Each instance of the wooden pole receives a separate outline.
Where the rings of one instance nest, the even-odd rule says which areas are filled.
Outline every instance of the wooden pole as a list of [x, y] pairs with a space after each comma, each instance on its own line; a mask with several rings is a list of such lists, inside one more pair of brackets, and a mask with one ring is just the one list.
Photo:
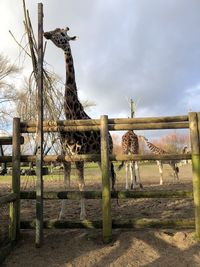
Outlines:
[[199, 113], [191, 112], [189, 115], [190, 136], [191, 143], [192, 157], [193, 177], [193, 191], [194, 199], [195, 219], [195, 236], [199, 241], [200, 239], [200, 138], [199, 134], [200, 126], [200, 115]]
[[[15, 193], [10, 193], [6, 195], [0, 197], [0, 202], [1, 206], [3, 204], [5, 204], [16, 201], [17, 197], [17, 194]], [[21, 196], [21, 191], [20, 194]]]
[[15, 241], [19, 239], [20, 233], [20, 119], [18, 118], [14, 118], [13, 121], [13, 133], [12, 160], [12, 169], [13, 167], [12, 174], [12, 192], [17, 195], [16, 196], [16, 200], [15, 201], [10, 203], [10, 222], [9, 231], [10, 239], [11, 241]]
[[[184, 198], [193, 198], [193, 192], [191, 191], [186, 191], [182, 190], [176, 191], [165, 191], [161, 190], [155, 191], [141, 191], [135, 190], [137, 191], [129, 191], [125, 190], [127, 191], [112, 191], [111, 194], [111, 198], [115, 199], [146, 198], [179, 198], [177, 199]], [[100, 191], [86, 191], [82, 192], [78, 191], [61, 191], [57, 192], [53, 191], [45, 191], [44, 194], [44, 199], [47, 200], [65, 199], [76, 200], [80, 200], [82, 195], [85, 199], [101, 199], [102, 197], [102, 192]], [[35, 191], [21, 191], [20, 194], [20, 199], [36, 199], [36, 196]], [[6, 201], [10, 201], [14, 199], [15, 199], [15, 195], [9, 195], [4, 197], [0, 197], [0, 203], [5, 203]]]
[[[12, 145], [13, 143], [13, 137], [11, 136], [7, 136], [5, 137], [0, 137], [0, 145]], [[23, 144], [24, 142], [24, 137], [22, 136], [20, 136], [20, 144]]]
[[[122, 228], [131, 229], [146, 229], [150, 228], [157, 229], [164, 229], [168, 228], [173, 229], [194, 229], [194, 220], [192, 219], [175, 219], [167, 220], [155, 219], [143, 218], [139, 219], [133, 218], [135, 219], [126, 219], [114, 220], [112, 221], [112, 225], [113, 229], [118, 229]], [[91, 220], [75, 221], [53, 220], [46, 220], [48, 221], [44, 221], [44, 228], [47, 229], [70, 229], [85, 228], [92, 229], [96, 228], [98, 229], [102, 228], [102, 221], [100, 220], [90, 221]], [[24, 229], [34, 229], [35, 227], [35, 221], [21, 221], [21, 228]]]
[[36, 166], [37, 181], [36, 186], [36, 238], [35, 243], [36, 247], [41, 247], [43, 240], [43, 178], [42, 174], [43, 156], [43, 5], [42, 3], [38, 3], [38, 69], [37, 76], [38, 98], [38, 113], [37, 136], [37, 145]]
[[102, 216], [103, 216], [102, 220], [103, 226], [102, 224], [103, 230], [103, 243], [107, 243], [111, 241], [112, 233], [112, 229], [111, 208], [111, 203], [110, 182], [110, 178], [109, 149], [108, 128], [108, 116], [102, 114], [101, 119], [101, 159], [102, 179]]
[[[188, 122], [188, 116], [184, 115], [180, 116], [176, 116], [168, 117], [170, 116], [164, 117], [154, 117], [134, 118], [112, 118], [108, 119], [108, 124], [126, 124], [133, 123], [131, 124], [142, 123], [153, 123], [180, 122]], [[47, 127], [52, 126], [89, 126], [94, 125], [99, 126], [100, 124], [100, 120], [98, 119], [88, 119], [84, 120], [65, 120], [51, 121], [53, 120], [43, 122], [43, 126]], [[36, 127], [37, 121], [31, 121], [27, 122], [21, 122], [21, 129], [29, 127]]]
[[[174, 160], [191, 159], [191, 153], [187, 153], [189, 154], [168, 154], [158, 155], [154, 154], [140, 155], [110, 155], [109, 158], [112, 161], [126, 161], [134, 160], [132, 161], [153, 160], [166, 160], [166, 161], [170, 160]], [[71, 162], [79, 161], [92, 162], [100, 162], [100, 158], [99, 154], [86, 154], [84, 155], [75, 155], [71, 156], [55, 155], [44, 156], [43, 158], [43, 162], [62, 162], [66, 161]], [[36, 161], [36, 156], [34, 155], [22, 155], [21, 158], [21, 162], [32, 162]], [[12, 162], [12, 156], [4, 156], [0, 157], [0, 163], [3, 162]]]
[[[149, 122], [145, 123], [131, 123], [127, 122], [127, 124], [110, 124], [108, 125], [108, 129], [113, 131], [116, 130], [144, 130], [165, 129], [182, 129], [189, 128], [189, 123], [187, 122], [171, 122], [153, 123]], [[82, 131], [99, 131], [100, 129], [98, 125], [86, 125], [80, 126], [76, 125], [78, 126], [47, 126], [43, 127], [43, 131], [46, 132], [63, 132]], [[34, 133], [38, 130], [37, 129], [36, 127], [25, 127], [21, 128], [21, 133]]]
[[135, 108], [133, 99], [130, 99], [131, 115], [131, 118], [134, 118], [135, 116]]

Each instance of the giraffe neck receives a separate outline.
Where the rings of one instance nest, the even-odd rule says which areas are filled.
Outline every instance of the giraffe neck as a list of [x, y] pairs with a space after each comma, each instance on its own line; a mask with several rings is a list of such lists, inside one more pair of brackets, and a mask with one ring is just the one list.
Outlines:
[[151, 143], [152, 142], [146, 141], [146, 143], [150, 151], [155, 154], [166, 154], [167, 152], [160, 148]]
[[64, 99], [64, 108], [66, 119], [86, 119], [90, 117], [85, 113], [85, 112], [82, 105], [79, 100], [78, 97], [76, 82], [75, 77], [75, 72], [72, 54], [71, 51], [70, 45], [67, 45], [64, 52], [65, 56], [66, 74], [65, 92]]
[[67, 87], [71, 88], [70, 93], [77, 95], [77, 90], [75, 78], [75, 73], [73, 59], [71, 51], [70, 45], [67, 45], [64, 52], [65, 56], [66, 72], [66, 87]]

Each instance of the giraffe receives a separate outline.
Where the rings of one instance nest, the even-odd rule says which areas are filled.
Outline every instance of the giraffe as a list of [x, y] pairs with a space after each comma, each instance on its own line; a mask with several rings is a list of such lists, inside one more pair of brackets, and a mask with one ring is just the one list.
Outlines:
[[[80, 101], [79, 101], [75, 77], [75, 72], [72, 54], [69, 41], [76, 40], [76, 36], [70, 37], [68, 34], [69, 29], [68, 27], [64, 29], [56, 28], [55, 30], [43, 33], [45, 38], [51, 40], [54, 44], [56, 46], [64, 51], [65, 61], [66, 74], [66, 78], [64, 98], [64, 110], [66, 119], [70, 120], [87, 119], [91, 119], [86, 113]], [[83, 154], [89, 154], [95, 153], [100, 154], [100, 132], [92, 131], [86, 131], [84, 132], [73, 132], [61, 133], [61, 140], [63, 145], [65, 149], [64, 153], [68, 152], [68, 155]], [[79, 190], [84, 191], [85, 184], [84, 181], [84, 161], [79, 161], [74, 163], [77, 169], [77, 173], [79, 180]], [[70, 181], [71, 163], [64, 162], [64, 180], [65, 186]], [[81, 200], [81, 208], [80, 219], [86, 219], [85, 200], [82, 195]], [[114, 190], [115, 179], [115, 175], [113, 163], [110, 163], [110, 172], [112, 180], [112, 190]], [[113, 145], [111, 136], [109, 133], [109, 153], [112, 153]], [[59, 218], [62, 218], [63, 214], [64, 207], [66, 203], [62, 200], [62, 206]]]
[[[174, 181], [179, 181], [179, 177], [178, 175], [179, 169], [177, 165], [177, 163], [180, 161], [178, 160], [156, 160], [159, 169], [160, 177], [160, 185], [164, 184], [163, 183], [163, 164], [169, 164], [173, 171], [174, 177]], [[158, 155], [168, 154], [169, 153], [160, 148], [153, 144], [154, 143], [149, 142], [147, 138], [143, 136], [140, 136], [140, 138], [142, 138], [151, 152]]]
[[[182, 154], [188, 154], [189, 152], [188, 146], [186, 145], [185, 145], [182, 150]], [[181, 161], [182, 165], [186, 165], [188, 162], [188, 160], [183, 160]]]
[[[123, 154], [130, 155], [138, 154], [139, 152], [139, 147], [138, 136], [132, 130], [128, 130], [122, 137], [122, 141], [121, 142]], [[137, 188], [136, 187], [137, 181], [141, 189], [143, 187], [141, 183], [140, 182], [140, 177], [138, 165], [137, 161], [131, 161], [130, 163], [126, 162], [126, 166], [125, 168], [126, 172], [125, 181], [125, 189], [127, 190], [129, 189], [128, 174], [128, 165], [129, 165], [131, 177], [131, 184], [130, 188], [133, 189]], [[120, 171], [124, 164], [124, 161], [122, 161], [117, 170]]]

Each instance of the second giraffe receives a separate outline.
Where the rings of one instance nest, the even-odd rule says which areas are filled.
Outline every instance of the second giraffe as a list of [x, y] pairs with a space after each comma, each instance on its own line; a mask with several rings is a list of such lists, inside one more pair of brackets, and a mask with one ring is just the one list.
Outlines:
[[[179, 169], [177, 165], [177, 163], [180, 161], [178, 160], [158, 160], [156, 161], [159, 169], [160, 177], [160, 185], [164, 184], [163, 183], [163, 164], [169, 164], [173, 171], [174, 179], [174, 181], [179, 181], [179, 175], [178, 177]], [[149, 142], [147, 138], [143, 136], [140, 136], [140, 138], [142, 138], [151, 152], [155, 154], [161, 155], [165, 154], [169, 154], [166, 151], [160, 148], [153, 144], [154, 143]]]
[[[122, 137], [122, 142], [121, 142], [123, 154], [128, 155], [140, 154], [139, 153], [139, 147], [138, 136], [132, 130], [128, 130]], [[133, 189], [135, 189], [137, 185], [138, 184], [141, 189], [143, 187], [140, 181], [140, 177], [138, 164], [137, 161], [129, 161], [131, 162], [126, 162], [126, 168], [125, 185], [125, 189], [127, 190], [129, 189], [128, 172], [128, 167], [130, 168], [131, 180], [130, 188]], [[122, 161], [117, 170], [120, 171], [124, 164], [124, 161]]]

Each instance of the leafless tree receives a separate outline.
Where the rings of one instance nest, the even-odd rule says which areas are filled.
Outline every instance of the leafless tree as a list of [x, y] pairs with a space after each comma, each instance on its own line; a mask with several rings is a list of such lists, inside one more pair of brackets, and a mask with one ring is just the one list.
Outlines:
[[[16, 101], [18, 93], [15, 86], [13, 82], [13, 79], [17, 77], [19, 75], [20, 71], [20, 70], [15, 64], [11, 63], [9, 59], [5, 55], [1, 54], [0, 55], [0, 125], [1, 131], [5, 130], [5, 124], [11, 117], [11, 111], [15, 110], [14, 109], [14, 102]], [[8, 102], [10, 103], [8, 106]]]

